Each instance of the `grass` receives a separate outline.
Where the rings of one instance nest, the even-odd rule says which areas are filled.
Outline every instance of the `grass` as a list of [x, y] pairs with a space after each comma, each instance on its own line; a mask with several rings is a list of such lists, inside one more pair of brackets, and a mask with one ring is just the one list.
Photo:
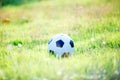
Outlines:
[[[5, 6], [0, 9], [0, 80], [119, 80], [120, 78], [120, 40], [120, 15], [119, 0], [109, 0], [111, 1], [105, 0], [85, 0], [81, 1], [77, 0], [72, 1], [68, 0], [42, 0], [37, 2], [15, 6], [10, 6], [12, 5]], [[59, 59], [53, 56], [49, 55], [47, 48], [48, 42], [51, 37], [58, 33], [65, 33], [69, 35], [74, 41], [75, 45], [75, 50], [73, 54], [68, 58]]]

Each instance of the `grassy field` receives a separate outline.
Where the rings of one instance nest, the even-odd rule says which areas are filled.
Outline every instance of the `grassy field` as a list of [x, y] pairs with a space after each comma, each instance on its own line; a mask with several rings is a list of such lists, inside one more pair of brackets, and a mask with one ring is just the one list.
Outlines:
[[[10, 5], [0, 8], [0, 80], [120, 80], [120, 1], [118, 0], [62, 0], [45, 0], [36, 2], [14, 6]], [[58, 33], [63, 33], [67, 34], [74, 40], [75, 46], [75, 50], [73, 54], [69, 58], [65, 58], [59, 59], [53, 56], [49, 55], [47, 50], [48, 42], [51, 37]]]

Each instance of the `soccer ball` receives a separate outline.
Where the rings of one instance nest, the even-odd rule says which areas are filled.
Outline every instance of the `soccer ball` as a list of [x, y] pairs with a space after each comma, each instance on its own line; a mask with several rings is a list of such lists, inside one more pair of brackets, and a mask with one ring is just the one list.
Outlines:
[[48, 43], [48, 51], [56, 56], [61, 57], [67, 57], [72, 54], [72, 53], [74, 50], [74, 42], [73, 41], [68, 35], [64, 34], [60, 33], [62, 34], [57, 34], [51, 38], [49, 42]]

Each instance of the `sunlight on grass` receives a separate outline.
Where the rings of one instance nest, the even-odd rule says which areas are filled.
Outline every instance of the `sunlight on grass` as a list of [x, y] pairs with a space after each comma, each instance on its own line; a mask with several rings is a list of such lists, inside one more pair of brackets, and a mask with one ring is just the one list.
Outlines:
[[[119, 80], [120, 78], [120, 34], [120, 12], [118, 0], [109, 0], [111, 1], [105, 0], [81, 0], [83, 1], [77, 0], [72, 1], [68, 0], [44, 0], [35, 2], [23, 4], [18, 6], [10, 6], [12, 5], [5, 6], [0, 9], [0, 79], [3, 80], [41, 80], [115, 80]], [[75, 51], [70, 57], [66, 58], [58, 58], [54, 56], [49, 54], [47, 49], [49, 38], [58, 33], [65, 33], [69, 35], [74, 41], [75, 45]]]

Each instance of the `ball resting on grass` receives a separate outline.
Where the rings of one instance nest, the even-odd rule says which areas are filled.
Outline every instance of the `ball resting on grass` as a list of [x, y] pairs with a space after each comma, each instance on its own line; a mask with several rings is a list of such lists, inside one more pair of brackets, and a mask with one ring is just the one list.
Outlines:
[[64, 34], [60, 33], [62, 34], [57, 34], [52, 37], [48, 43], [48, 51], [54, 55], [58, 57], [67, 57], [72, 54], [72, 53], [74, 50], [74, 42], [73, 41], [68, 35]]

